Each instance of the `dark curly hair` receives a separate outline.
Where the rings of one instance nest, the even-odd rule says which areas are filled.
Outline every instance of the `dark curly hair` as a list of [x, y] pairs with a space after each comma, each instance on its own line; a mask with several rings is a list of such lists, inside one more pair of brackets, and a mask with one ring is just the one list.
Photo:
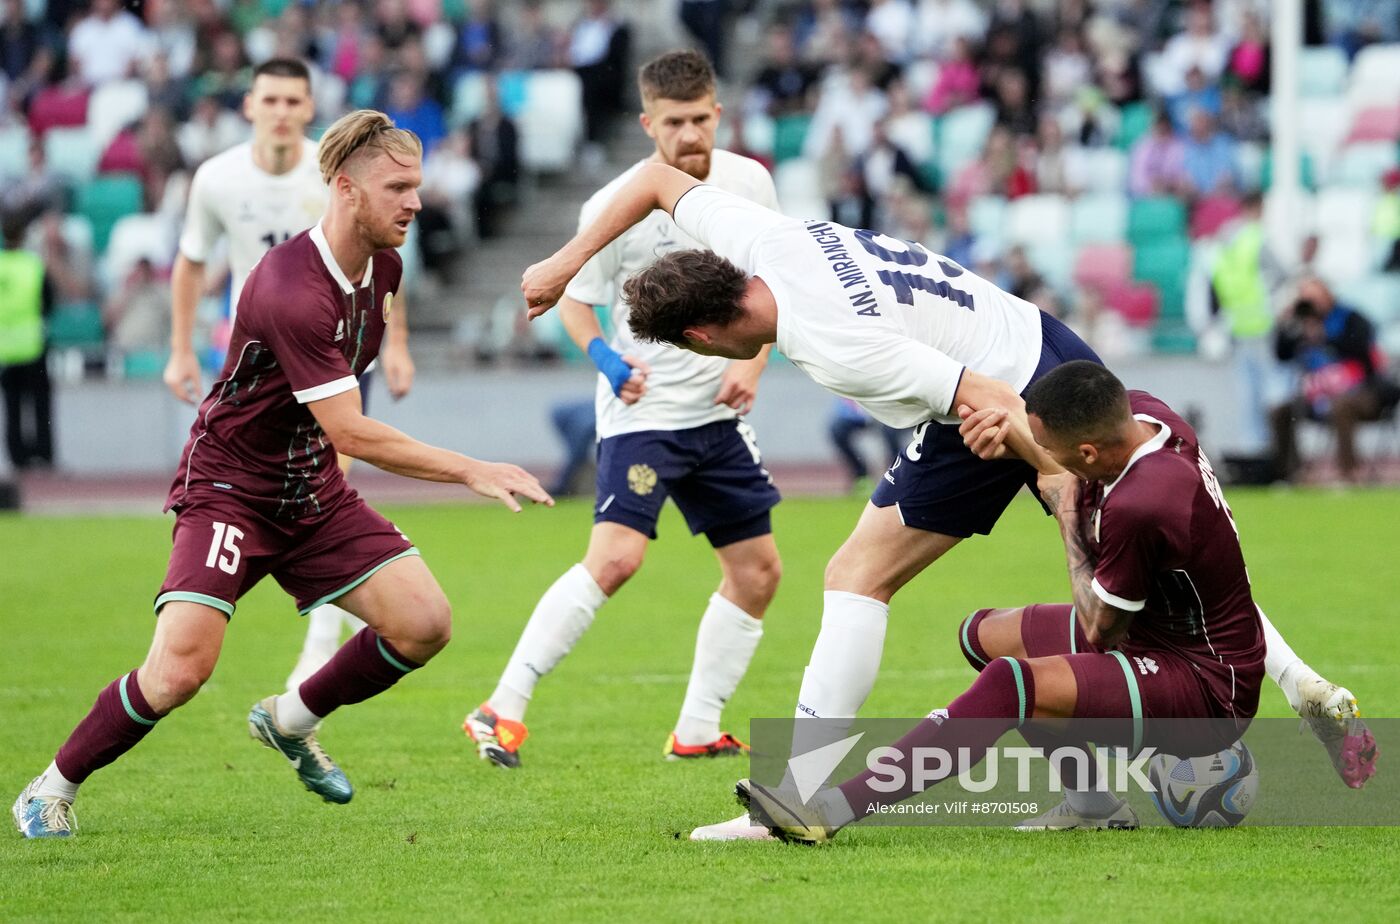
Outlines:
[[703, 325], [727, 326], [743, 314], [741, 303], [748, 284], [748, 275], [729, 261], [711, 251], [683, 250], [667, 254], [626, 281], [623, 287], [623, 296], [629, 306], [629, 327], [639, 340], [686, 346], [685, 330]]

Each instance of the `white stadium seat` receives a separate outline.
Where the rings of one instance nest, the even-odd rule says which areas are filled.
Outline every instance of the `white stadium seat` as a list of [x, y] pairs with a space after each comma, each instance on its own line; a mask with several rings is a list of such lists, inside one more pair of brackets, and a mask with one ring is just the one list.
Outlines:
[[28, 171], [28, 152], [30, 137], [27, 127], [21, 123], [0, 127], [0, 178], [24, 176]]
[[1123, 240], [1126, 235], [1128, 215], [1128, 204], [1126, 196], [1121, 192], [1101, 192], [1081, 195], [1075, 199], [1071, 207], [1071, 235], [1074, 243], [1111, 242]]
[[1060, 195], [1042, 194], [1025, 196], [1012, 200], [1008, 206], [1007, 219], [1007, 231], [1009, 239], [1014, 243], [1061, 241], [1068, 243], [1070, 227], [1070, 210], [1067, 200]]
[[785, 161], [777, 165], [774, 174], [775, 186], [781, 211], [788, 216], [805, 219], [829, 217], [830, 209], [822, 195], [819, 164], [804, 157]]
[[176, 233], [174, 225], [163, 216], [146, 213], [123, 216], [114, 224], [108, 246], [102, 260], [102, 276], [108, 291], [117, 291], [128, 273], [140, 258], [147, 258], [158, 270], [167, 268], [172, 264], [176, 246]]
[[76, 184], [86, 183], [94, 177], [102, 149], [96, 143], [88, 127], [54, 127], [45, 133], [44, 140], [45, 157], [48, 167], [56, 173], [67, 178]]
[[530, 73], [525, 105], [519, 117], [520, 152], [523, 165], [529, 170], [557, 173], [567, 171], [575, 162], [577, 148], [583, 136], [582, 86], [578, 77], [573, 71], [560, 69]]

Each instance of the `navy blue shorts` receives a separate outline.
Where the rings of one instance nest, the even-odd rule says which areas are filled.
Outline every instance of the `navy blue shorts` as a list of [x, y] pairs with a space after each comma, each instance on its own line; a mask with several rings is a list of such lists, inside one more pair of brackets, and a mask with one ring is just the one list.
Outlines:
[[655, 540], [657, 518], [668, 494], [675, 501], [693, 535], [704, 533], [715, 548], [772, 532], [769, 512], [781, 498], [761, 460], [752, 428], [743, 420], [727, 420], [676, 431], [654, 430], [629, 433], [601, 440], [598, 449], [596, 522], [621, 523]]
[[369, 401], [374, 373], [374, 369], [368, 369], [359, 376], [358, 383], [362, 401], [362, 413], [367, 416], [369, 412]]
[[[896, 506], [903, 525], [960, 538], [989, 533], [1022, 485], [1035, 490], [1037, 474], [1033, 467], [1018, 459], [984, 461], [964, 445], [957, 425], [929, 421], [916, 428], [911, 442], [880, 481], [870, 500], [877, 507]], [[1072, 331], [1054, 317], [1041, 312], [1042, 348], [1040, 361], [1030, 381], [1034, 382], [1057, 365], [1074, 360], [1088, 360], [1102, 364], [1102, 360]]]

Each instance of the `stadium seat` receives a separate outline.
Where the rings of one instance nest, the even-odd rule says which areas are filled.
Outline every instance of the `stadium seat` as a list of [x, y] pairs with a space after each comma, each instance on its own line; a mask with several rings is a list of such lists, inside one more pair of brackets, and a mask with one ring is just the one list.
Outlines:
[[1173, 197], [1149, 197], [1132, 200], [1129, 209], [1127, 235], [1134, 246], [1167, 238], [1179, 237], [1185, 234], [1187, 223], [1186, 209], [1181, 200]]
[[1393, 143], [1400, 138], [1400, 107], [1392, 106], [1372, 106], [1359, 111], [1353, 120], [1345, 141], [1348, 145], [1360, 142], [1382, 141]]
[[[744, 116], [742, 122], [744, 146], [753, 153], [772, 157], [774, 147], [776, 130], [774, 120], [765, 114], [758, 113]], [[721, 121], [721, 126], [727, 125], [732, 129], [737, 122], [732, 118]], [[729, 132], [729, 138], [732, 143], [733, 132]]]
[[[1318, 185], [1319, 170], [1314, 168], [1316, 161], [1312, 155], [1305, 151], [1301, 155], [1299, 170], [1299, 175], [1302, 186], [1307, 189], [1317, 189]], [[1265, 149], [1261, 169], [1260, 188], [1266, 190], [1273, 186], [1273, 158], [1272, 151]]]
[[78, 188], [76, 211], [91, 221], [94, 251], [98, 256], [105, 252], [114, 226], [122, 217], [140, 212], [143, 206], [143, 191], [141, 181], [133, 175], [113, 174], [94, 179]]
[[1209, 196], [1198, 201], [1191, 212], [1189, 234], [1191, 239], [1213, 236], [1240, 214], [1241, 205], [1238, 199], [1230, 196]]
[[1290, 203], [1279, 191], [1268, 191], [1264, 197], [1263, 220], [1268, 240], [1278, 242], [1294, 240], [1301, 241], [1304, 236], [1312, 233], [1316, 225], [1316, 213], [1315, 196], [1303, 189], [1296, 203]]
[[30, 138], [28, 129], [22, 124], [14, 124], [0, 128], [0, 178], [20, 177], [28, 173], [28, 153]]
[[783, 115], [775, 120], [773, 154], [775, 161], [780, 163], [801, 156], [806, 137], [811, 121], [811, 116], [806, 114]]
[[1075, 248], [1067, 237], [1035, 241], [1027, 244], [1027, 259], [1051, 287], [1060, 293], [1069, 293], [1073, 287]]
[[558, 69], [530, 73], [525, 106], [518, 118], [521, 162], [527, 168], [538, 172], [559, 173], [568, 170], [575, 162], [576, 148], [583, 138], [582, 85], [574, 71]]
[[1333, 165], [1330, 175], [1331, 182], [1337, 184], [1374, 187], [1378, 185], [1380, 177], [1384, 172], [1397, 165], [1397, 150], [1395, 142], [1364, 142], [1345, 147]]
[[1360, 277], [1339, 287], [1338, 299], [1361, 311], [1379, 327], [1400, 323], [1400, 275], [1376, 273]]
[[71, 302], [59, 304], [47, 322], [48, 341], [50, 347], [57, 350], [76, 348], [87, 349], [102, 346], [105, 341], [105, 333], [98, 305], [94, 302]]
[[1071, 208], [1071, 237], [1076, 244], [1096, 242], [1122, 241], [1126, 236], [1128, 217], [1128, 200], [1121, 192], [1101, 192], [1082, 195], [1075, 199]]
[[940, 174], [946, 178], [954, 178], [966, 164], [979, 156], [995, 121], [995, 112], [989, 104], [977, 103], [955, 108], [944, 114], [939, 121], [938, 164]]
[[103, 84], [94, 91], [89, 102], [87, 126], [91, 134], [93, 142], [99, 150], [103, 150], [122, 129], [144, 116], [149, 104], [149, 95], [145, 84], [138, 80], [121, 80]]
[[1121, 194], [1127, 187], [1127, 182], [1129, 166], [1127, 154], [1115, 148], [1105, 147], [1096, 149], [1085, 149], [1082, 153], [1087, 167], [1088, 177], [1087, 190], [1097, 192]]
[[1195, 335], [1185, 323], [1178, 318], [1168, 318], [1164, 313], [1152, 331], [1151, 344], [1153, 352], [1161, 354], [1191, 355], [1197, 351], [1197, 341]]
[[1315, 267], [1318, 274], [1335, 288], [1339, 289], [1371, 273], [1375, 268], [1375, 255], [1373, 244], [1368, 235], [1330, 231], [1324, 224], [1315, 261]]
[[1147, 327], [1155, 322], [1159, 313], [1159, 295], [1157, 289], [1150, 285], [1122, 280], [1109, 287], [1104, 293], [1105, 304], [1123, 318], [1125, 322], [1134, 327]]
[[814, 161], [803, 158], [785, 160], [777, 165], [774, 172], [774, 180], [780, 208], [785, 215], [806, 219], [817, 217], [826, 218], [829, 214], [829, 206], [821, 197], [820, 166]]
[[515, 120], [526, 107], [530, 90], [530, 72], [522, 70], [505, 70], [496, 74], [496, 85], [499, 104], [503, 113]]
[[1150, 130], [1153, 117], [1152, 107], [1146, 102], [1135, 102], [1123, 106], [1120, 113], [1121, 117], [1118, 134], [1115, 140], [1116, 146], [1123, 151], [1128, 151], [1136, 141]]
[[977, 239], [989, 241], [999, 249], [1007, 236], [1007, 224], [1008, 202], [1003, 196], [981, 196], [970, 201], [968, 208], [968, 219], [970, 230]]
[[1353, 112], [1372, 102], [1393, 104], [1396, 97], [1400, 95], [1400, 44], [1373, 44], [1362, 48], [1357, 54], [1353, 62], [1347, 94], [1348, 103]]
[[1120, 242], [1108, 243], [1089, 244], [1081, 247], [1074, 262], [1073, 280], [1080, 286], [1106, 294], [1129, 282], [1132, 266], [1132, 250], [1125, 244]]
[[1236, 160], [1242, 190], [1250, 192], [1263, 190], [1263, 176], [1265, 160], [1267, 155], [1264, 145], [1257, 142], [1240, 142], [1236, 149]]
[[1301, 99], [1299, 106], [1299, 124], [1306, 127], [1300, 134], [1300, 146], [1312, 159], [1319, 172], [1325, 176], [1349, 127], [1350, 117], [1343, 96]]
[[467, 72], [457, 79], [452, 92], [452, 105], [449, 117], [450, 124], [455, 127], [465, 126], [478, 117], [485, 107], [487, 98], [487, 84], [488, 76], [482, 72]]
[[1007, 234], [1011, 242], [1020, 244], [1056, 240], [1068, 242], [1070, 229], [1070, 210], [1067, 200], [1062, 196], [1050, 194], [1021, 196], [1010, 202], [1007, 209]]
[[1133, 279], [1155, 285], [1161, 296], [1161, 315], [1179, 317], [1184, 314], [1184, 304], [1186, 277], [1190, 255], [1190, 247], [1184, 236], [1162, 238], [1156, 241], [1135, 246], [1133, 258]]
[[176, 229], [169, 219], [160, 214], [138, 213], [123, 216], [113, 224], [105, 253], [102, 260], [102, 275], [109, 292], [118, 289], [132, 268], [142, 258], [147, 259], [159, 272], [173, 265], [176, 246]]
[[1329, 186], [1319, 191], [1315, 199], [1315, 208], [1318, 215], [1325, 216], [1327, 232], [1337, 231], [1355, 236], [1364, 236], [1369, 233], [1379, 195], [1375, 190], [1351, 186]]
[[45, 133], [44, 140], [45, 159], [49, 168], [75, 185], [87, 182], [94, 177], [101, 150], [86, 127], [74, 128], [54, 128]]
[[125, 378], [141, 380], [151, 380], [160, 378], [168, 359], [168, 352], [161, 350], [136, 350], [123, 354], [122, 359], [122, 373]]
[[1348, 66], [1346, 55], [1341, 49], [1334, 46], [1317, 46], [1301, 48], [1298, 65], [1300, 95], [1305, 97], [1334, 96], [1342, 95], [1345, 91]]

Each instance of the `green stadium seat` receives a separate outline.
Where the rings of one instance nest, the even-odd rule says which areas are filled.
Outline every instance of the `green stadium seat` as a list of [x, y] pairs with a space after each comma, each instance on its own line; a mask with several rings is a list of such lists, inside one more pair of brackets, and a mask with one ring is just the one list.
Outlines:
[[1154, 114], [1151, 106], [1143, 102], [1126, 104], [1120, 111], [1120, 124], [1116, 144], [1119, 149], [1126, 151], [1150, 129]]
[[773, 156], [776, 162], [781, 162], [802, 156], [803, 146], [811, 121], [811, 116], [803, 114], [782, 116], [774, 121]]
[[[1310, 190], [1314, 190], [1318, 188], [1316, 171], [1313, 157], [1305, 152], [1301, 155], [1300, 170], [1300, 176], [1303, 187]], [[1272, 187], [1273, 173], [1273, 167], [1272, 152], [1265, 148], [1259, 178], [1259, 188], [1265, 192]]]
[[940, 172], [945, 179], [951, 182], [965, 165], [980, 155], [995, 121], [995, 112], [990, 105], [982, 103], [959, 106], [944, 114], [939, 121], [937, 155]]
[[1166, 238], [1183, 237], [1187, 226], [1187, 214], [1184, 204], [1178, 199], [1170, 197], [1150, 197], [1135, 200], [1130, 204], [1127, 225], [1127, 236], [1134, 245], [1150, 243]]
[[98, 305], [94, 302], [71, 302], [59, 304], [47, 322], [48, 342], [50, 347], [56, 349], [102, 347], [106, 335]]
[[1160, 321], [1152, 332], [1151, 341], [1153, 352], [1161, 354], [1189, 355], [1197, 353], [1196, 339], [1190, 328], [1178, 319]]
[[105, 251], [113, 227], [121, 217], [143, 211], [144, 199], [141, 181], [136, 176], [128, 174], [113, 174], [99, 177], [79, 188], [77, 198], [77, 212], [87, 218], [92, 224], [94, 252], [100, 255]]
[[1183, 318], [1187, 272], [1190, 259], [1190, 246], [1184, 235], [1178, 235], [1135, 246], [1132, 278], [1155, 285], [1161, 294], [1160, 316], [1164, 318]]
[[161, 377], [168, 359], [168, 354], [161, 350], [139, 350], [126, 353], [122, 358], [124, 377], [130, 379], [157, 379]]

